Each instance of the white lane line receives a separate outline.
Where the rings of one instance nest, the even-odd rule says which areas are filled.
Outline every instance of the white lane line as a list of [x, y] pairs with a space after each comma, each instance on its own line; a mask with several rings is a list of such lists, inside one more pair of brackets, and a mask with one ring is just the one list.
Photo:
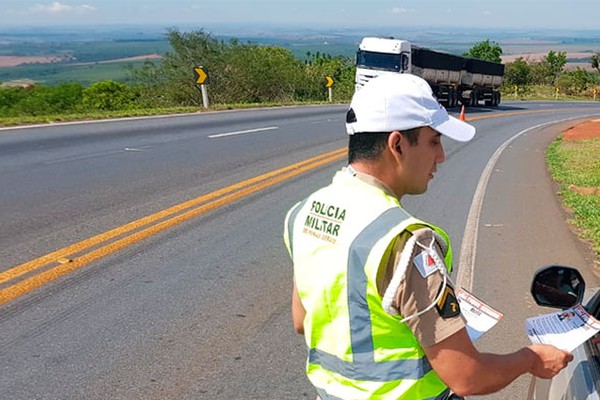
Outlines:
[[118, 154], [124, 152], [124, 150], [112, 150], [110, 151], [102, 152], [90, 154], [73, 156], [62, 158], [46, 161], [42, 163], [45, 165], [49, 165], [67, 162], [74, 161], [89, 159], [94, 158], [106, 156]]
[[469, 212], [460, 251], [459, 268], [457, 275], [457, 286], [462, 287], [468, 291], [473, 291], [473, 277], [479, 226], [484, 197], [489, 179], [498, 160], [501, 154], [515, 139], [524, 134], [543, 127], [571, 120], [589, 118], [598, 114], [591, 114], [552, 121], [533, 126], [518, 133], [504, 142], [496, 151], [490, 159], [483, 171], [477, 186]]
[[216, 138], [230, 136], [238, 135], [242, 134], [253, 133], [259, 132], [268, 131], [279, 129], [279, 127], [275, 126], [271, 127], [269, 127], [253, 129], [249, 130], [240, 131], [224, 133], [221, 134], [209, 135], [208, 138]]
[[122, 149], [116, 150], [109, 150], [109, 151], [80, 155], [71, 156], [63, 158], [56, 159], [43, 162], [44, 165], [50, 165], [60, 163], [75, 161], [83, 160], [93, 158], [108, 156], [130, 152], [145, 152], [151, 150], [154, 146], [141, 146], [136, 148], [130, 147], [126, 147]]

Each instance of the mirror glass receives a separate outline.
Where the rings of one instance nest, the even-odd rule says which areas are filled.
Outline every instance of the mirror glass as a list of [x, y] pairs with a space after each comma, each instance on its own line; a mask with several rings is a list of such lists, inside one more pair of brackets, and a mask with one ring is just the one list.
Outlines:
[[407, 55], [406, 54], [402, 54], [401, 59], [402, 66], [402, 70], [404, 71], [408, 70], [409, 59]]
[[581, 303], [585, 288], [585, 283], [580, 273], [575, 269], [570, 267], [555, 265], [542, 268], [536, 272], [532, 283], [531, 292], [537, 304], [542, 306], [566, 309]]

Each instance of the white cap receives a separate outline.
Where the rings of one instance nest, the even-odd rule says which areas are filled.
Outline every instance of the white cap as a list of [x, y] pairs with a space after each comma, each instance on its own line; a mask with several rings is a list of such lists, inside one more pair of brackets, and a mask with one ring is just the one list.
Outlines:
[[346, 119], [347, 134], [401, 131], [425, 126], [429, 126], [438, 132], [452, 139], [463, 142], [471, 140], [476, 132], [475, 127], [449, 115], [443, 106], [434, 98], [431, 88], [427, 82], [421, 78], [410, 74], [391, 74], [377, 77], [368, 82], [363, 88], [355, 92]]

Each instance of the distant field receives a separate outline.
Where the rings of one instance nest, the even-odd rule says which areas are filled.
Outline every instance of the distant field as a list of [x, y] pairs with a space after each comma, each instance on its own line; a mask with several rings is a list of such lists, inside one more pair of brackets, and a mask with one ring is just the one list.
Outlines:
[[[503, 62], [512, 62], [521, 57], [526, 61], [533, 62], [537, 62], [541, 61], [543, 57], [547, 56], [547, 53], [525, 53], [521, 54], [516, 54], [506, 55], [502, 57]], [[571, 60], [575, 59], [579, 60], [590, 59], [593, 53], [573, 52], [566, 52], [567, 59]]]
[[[586, 52], [587, 53], [579, 52], [570, 52], [566, 51], [566, 56], [568, 61], [565, 67], [568, 69], [572, 69], [581, 68], [590, 71], [596, 71], [591, 65], [591, 59], [592, 53]], [[502, 62], [505, 63], [513, 62], [519, 58], [520, 58], [529, 63], [533, 63], [541, 61], [548, 53], [524, 53], [520, 54], [511, 54], [502, 56]]]
[[122, 82], [128, 82], [129, 78], [128, 66], [137, 67], [141, 67], [145, 61], [138, 60], [127, 62], [95, 63], [82, 65], [64, 64], [29, 64], [16, 67], [12, 67], [0, 68], [0, 82], [7, 82], [17, 80], [32, 80], [44, 85], [53, 85], [66, 82], [79, 82], [86, 86], [88, 86], [95, 82], [106, 80], [110, 80]]
[[[21, 56], [0, 56], [0, 68], [7, 67], [15, 67], [27, 64], [65, 64], [70, 59], [62, 60], [57, 57]], [[157, 54], [147, 54], [149, 55], [144, 55], [129, 57], [113, 60], [106, 60], [93, 62], [75, 63], [70, 63], [71, 66], [76, 66], [98, 64], [117, 63], [159, 59], [162, 57]]]
[[121, 82], [127, 82], [129, 78], [127, 66], [140, 67], [146, 59], [155, 59], [169, 50], [171, 45], [165, 40], [114, 40], [80, 41], [75, 40], [68, 42], [32, 42], [4, 43], [0, 44], [0, 82], [20, 81], [24, 80], [38, 82], [44, 85], [53, 85], [65, 82], [79, 82], [86, 86], [98, 81], [109, 80]]
[[141, 41], [133, 40], [113, 40], [79, 41], [75, 39], [73, 41], [65, 42], [55, 42], [51, 41], [47, 42], [16, 42], [0, 43], [0, 56], [52, 57], [67, 58], [73, 61], [80, 62], [94, 62], [119, 59], [150, 54], [163, 54], [170, 50], [170, 44], [165, 40], [145, 40]]
[[29, 56], [0, 56], [0, 68], [5, 67], [13, 67], [18, 66], [24, 64], [38, 63], [43, 64], [54, 63], [59, 61], [58, 57]]
[[52, 85], [65, 82], [79, 82], [85, 85], [104, 80], [127, 82], [129, 77], [127, 66], [140, 67], [146, 59], [155, 59], [171, 49], [169, 43], [163, 39], [155, 40], [111, 40], [43, 42], [38, 41], [14, 42], [0, 42], [0, 82], [8, 82], [18, 80], [30, 80], [46, 85]]

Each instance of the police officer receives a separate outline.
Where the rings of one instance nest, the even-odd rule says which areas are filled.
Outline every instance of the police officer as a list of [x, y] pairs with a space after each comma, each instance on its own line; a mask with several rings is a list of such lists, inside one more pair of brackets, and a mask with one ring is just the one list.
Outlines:
[[566, 366], [573, 355], [546, 345], [533, 345], [505, 355], [481, 353], [474, 347], [467, 334], [450, 279], [452, 252], [449, 239], [442, 229], [416, 218], [403, 209], [400, 201], [404, 195], [424, 193], [445, 157], [440, 135], [462, 142], [470, 141], [476, 128], [449, 115], [433, 96], [430, 86], [419, 77], [407, 74], [396, 74], [373, 79], [354, 95], [345, 121], [349, 138], [349, 165], [335, 175], [331, 184], [315, 192], [292, 208], [286, 216], [284, 240], [293, 262], [294, 276], [292, 315], [296, 332], [304, 334], [308, 348], [307, 375], [321, 399], [443, 399], [490, 393], [500, 390], [522, 374], [529, 373], [542, 378], [551, 378]]

